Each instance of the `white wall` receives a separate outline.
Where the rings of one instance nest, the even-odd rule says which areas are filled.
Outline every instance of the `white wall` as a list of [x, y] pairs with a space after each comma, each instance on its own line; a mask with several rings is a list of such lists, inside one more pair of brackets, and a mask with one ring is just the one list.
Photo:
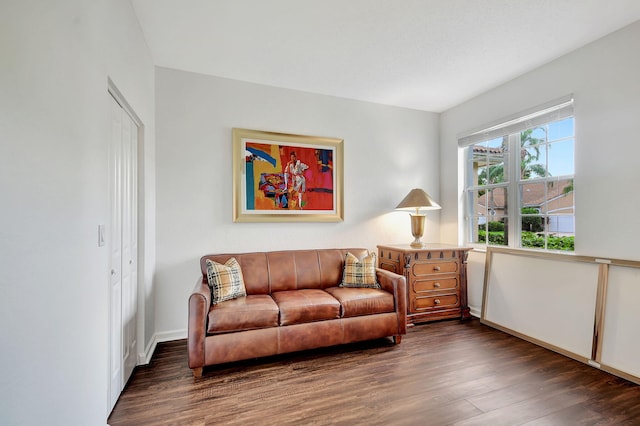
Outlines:
[[[437, 114], [310, 94], [173, 70], [158, 67], [156, 76], [157, 148], [157, 227], [156, 324], [160, 339], [186, 336], [188, 297], [200, 273], [199, 258], [206, 253], [309, 248], [365, 247], [376, 251], [376, 244], [408, 242], [412, 241], [408, 214], [391, 211], [413, 187], [423, 187], [438, 200], [438, 135]], [[232, 223], [232, 131], [233, 127], [340, 138], [344, 138], [344, 223]], [[429, 212], [425, 241], [437, 241], [438, 214]]]
[[[640, 256], [637, 246], [640, 235], [640, 222], [637, 218], [640, 207], [640, 197], [636, 196], [636, 187], [640, 179], [640, 83], [640, 50], [637, 45], [640, 38], [640, 21], [631, 25], [445, 112], [440, 117], [441, 144], [440, 163], [452, 166], [441, 167], [441, 199], [443, 207], [440, 219], [440, 239], [444, 242], [463, 242], [460, 224], [462, 223], [462, 160], [457, 145], [457, 135], [468, 130], [571, 93], [575, 97], [576, 149], [575, 162], [576, 216], [576, 254], [638, 260]], [[478, 277], [470, 276], [470, 281], [482, 283]]]
[[[111, 78], [145, 124], [144, 193], [145, 228], [143, 238], [145, 249], [143, 285], [150, 286], [155, 256], [154, 223], [154, 68], [130, 3], [125, 0], [87, 0], [45, 1], [3, 0], [0, 7], [0, 285], [0, 424], [105, 425], [107, 416], [108, 358], [108, 250], [97, 245], [98, 224], [108, 224], [108, 147], [110, 122], [107, 80]], [[153, 305], [147, 307], [153, 316]]]

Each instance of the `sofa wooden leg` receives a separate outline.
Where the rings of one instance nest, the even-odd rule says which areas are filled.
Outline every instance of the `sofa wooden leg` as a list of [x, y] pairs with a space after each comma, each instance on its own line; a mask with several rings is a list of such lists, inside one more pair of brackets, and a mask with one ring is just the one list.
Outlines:
[[401, 342], [402, 336], [400, 335], [396, 335], [398, 336], [393, 336], [394, 343], [397, 345], [399, 345]]
[[203, 367], [198, 367], [200, 368], [195, 368], [192, 370], [194, 379], [195, 378], [201, 378], [202, 376], [203, 371]]

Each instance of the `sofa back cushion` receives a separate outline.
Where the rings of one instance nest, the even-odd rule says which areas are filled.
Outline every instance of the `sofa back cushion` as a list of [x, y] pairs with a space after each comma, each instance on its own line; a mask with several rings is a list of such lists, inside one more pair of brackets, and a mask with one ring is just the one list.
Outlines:
[[346, 253], [349, 252], [359, 258], [368, 255], [368, 250], [363, 248], [341, 249], [294, 250], [265, 252], [222, 254], [215, 254], [203, 256], [200, 261], [203, 277], [206, 281], [207, 275], [206, 259], [209, 259], [223, 264], [232, 257], [236, 258], [241, 268], [247, 294], [270, 294], [275, 291], [282, 291], [300, 289], [322, 289], [337, 286], [341, 283]]

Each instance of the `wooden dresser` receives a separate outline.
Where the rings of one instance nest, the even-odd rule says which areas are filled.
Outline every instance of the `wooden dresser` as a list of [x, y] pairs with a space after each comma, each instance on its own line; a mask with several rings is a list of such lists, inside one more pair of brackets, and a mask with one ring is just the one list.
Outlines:
[[427, 244], [421, 248], [413, 248], [407, 244], [403, 245], [378, 245], [378, 267], [405, 276], [407, 283], [407, 323], [410, 324], [450, 318], [457, 318], [466, 319], [470, 317], [467, 301], [467, 284], [466, 263], [468, 252], [473, 248], [443, 244]]

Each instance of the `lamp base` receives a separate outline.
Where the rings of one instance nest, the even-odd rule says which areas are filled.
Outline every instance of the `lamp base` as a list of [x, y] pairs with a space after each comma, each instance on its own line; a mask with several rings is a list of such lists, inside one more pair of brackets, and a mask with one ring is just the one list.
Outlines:
[[410, 247], [415, 248], [421, 248], [425, 247], [425, 244], [419, 239], [421, 238], [416, 238], [410, 245]]
[[422, 235], [423, 237], [426, 215], [418, 214], [411, 214], [411, 226], [412, 234], [415, 240], [409, 245], [413, 248], [420, 248], [425, 247], [421, 240]]

